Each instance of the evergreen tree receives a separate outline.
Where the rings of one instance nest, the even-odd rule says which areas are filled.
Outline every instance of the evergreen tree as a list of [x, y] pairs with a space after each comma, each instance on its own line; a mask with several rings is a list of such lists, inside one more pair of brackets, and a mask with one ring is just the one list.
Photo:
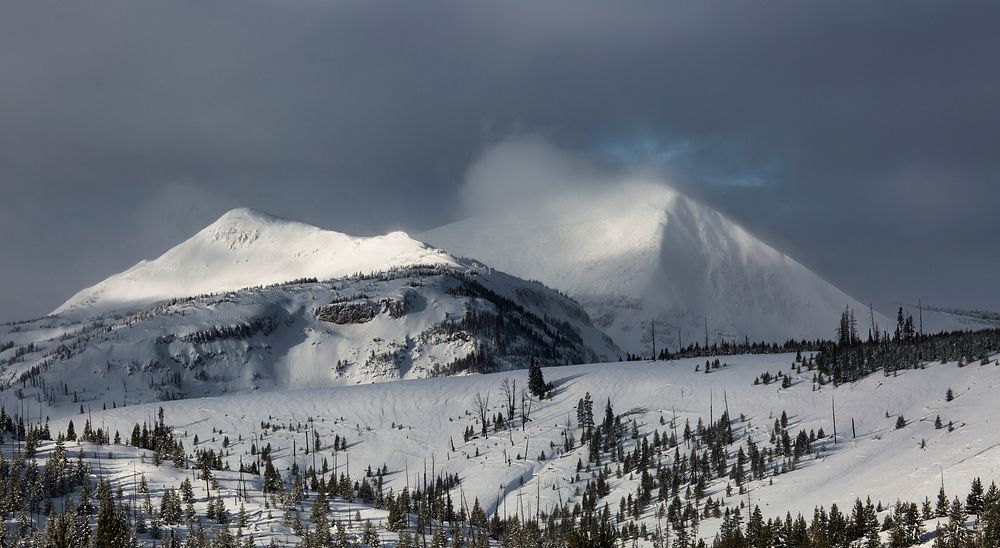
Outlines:
[[447, 540], [445, 536], [443, 527], [436, 527], [432, 535], [431, 542], [431, 548], [447, 548]]
[[417, 548], [417, 545], [414, 541], [410, 533], [406, 531], [399, 532], [398, 540], [395, 548]]
[[982, 507], [979, 514], [980, 520], [978, 528], [978, 539], [979, 546], [1000, 546], [1000, 492], [994, 482], [984, 496]]
[[388, 515], [387, 520], [387, 528], [391, 531], [398, 531], [406, 525], [406, 509], [402, 502], [398, 499], [403, 499], [402, 495], [397, 499], [389, 499], [387, 503]]
[[[366, 521], [362, 534], [362, 542], [372, 548], [378, 548], [380, 545], [380, 536], [371, 521]], [[441, 531], [439, 527], [436, 531]]]
[[[44, 534], [44, 547], [59, 547], [68, 546], [71, 531], [69, 521], [65, 515], [57, 514], [52, 509], [46, 518]], [[6, 524], [0, 524], [0, 528], [5, 528]], [[0, 546], [4, 545], [0, 542]]]
[[325, 494], [323, 490], [319, 490], [313, 503], [311, 511], [311, 516], [314, 526], [313, 541], [313, 545], [319, 548], [331, 548], [333, 545], [333, 538], [331, 537], [329, 523], [327, 516], [329, 509]]
[[579, 402], [577, 408], [577, 421], [578, 425], [581, 429], [581, 442], [586, 443], [594, 426], [593, 409], [593, 402], [590, 393], [586, 392], [584, 397]]
[[880, 529], [876, 509], [869, 498], [865, 506], [865, 542], [864, 544], [865, 548], [877, 548], [881, 545], [880, 536]]
[[350, 544], [347, 536], [346, 529], [343, 524], [344, 523], [337, 521], [336, 529], [335, 548], [349, 548]]
[[283, 489], [283, 482], [280, 475], [275, 468], [269, 454], [265, 455], [265, 466], [263, 488], [265, 493], [280, 493]]
[[938, 493], [935, 507], [935, 511], [936, 517], [941, 518], [945, 517], [948, 513], [949, 509], [949, 505], [947, 497], [944, 490], [944, 486], [941, 486]]
[[947, 525], [945, 529], [945, 546], [948, 548], [964, 548], [967, 532], [964, 527], [964, 523], [967, 515], [961, 502], [956, 496], [949, 508]]
[[530, 392], [537, 398], [544, 398], [548, 390], [546, 383], [545, 383], [541, 367], [537, 359], [533, 359], [529, 372], [528, 387]]
[[718, 540], [714, 545], [715, 548], [744, 548], [747, 544], [746, 540], [741, 529], [741, 514], [738, 509], [730, 513], [728, 508], [720, 529]]
[[98, 494], [100, 502], [97, 519], [94, 540], [96, 545], [105, 548], [127, 548], [129, 544], [129, 532], [128, 523], [117, 510], [112, 499], [111, 488], [110, 484], [105, 481], [99, 485]]
[[968, 514], [980, 514], [983, 504], [984, 494], [984, 490], [981, 479], [977, 477], [972, 482], [968, 496], [967, 496], [965, 509]]

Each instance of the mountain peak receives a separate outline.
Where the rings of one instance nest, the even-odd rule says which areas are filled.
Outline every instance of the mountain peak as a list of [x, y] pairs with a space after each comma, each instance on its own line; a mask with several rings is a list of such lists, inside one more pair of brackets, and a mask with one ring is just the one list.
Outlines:
[[133, 308], [172, 298], [229, 291], [249, 286], [266, 285], [304, 278], [328, 279], [413, 265], [439, 264], [458, 265], [458, 261], [448, 254], [416, 240], [401, 231], [370, 237], [357, 237], [278, 217], [251, 208], [238, 208], [228, 212], [189, 239], [155, 259], [141, 262], [132, 267], [74, 295], [54, 312], [58, 314], [73, 310], [89, 313], [97, 313], [115, 309]]
[[778, 340], [832, 336], [838, 315], [846, 305], [860, 311], [862, 305], [791, 258], [758, 239], [720, 213], [670, 187], [631, 180], [598, 192], [561, 194], [551, 203], [539, 200], [506, 210], [503, 215], [473, 217], [420, 234], [418, 238], [458, 255], [471, 255], [501, 270], [563, 290], [585, 307], [591, 317], [623, 348], [648, 354], [652, 345], [651, 329], [655, 327], [657, 348], [727, 340]]
[[222, 215], [214, 222], [210, 226], [219, 226], [236, 224], [257, 226], [284, 223], [292, 223], [295, 221], [290, 221], [273, 215], [264, 211], [247, 207], [242, 207], [229, 210]]
[[283, 231], [288, 233], [284, 238], [292, 238], [294, 233], [308, 233], [324, 230], [314, 226], [281, 218], [260, 210], [249, 208], [237, 208], [228, 211], [194, 237], [217, 242], [229, 249], [235, 249], [253, 244], [260, 239], [263, 234], [269, 231]]

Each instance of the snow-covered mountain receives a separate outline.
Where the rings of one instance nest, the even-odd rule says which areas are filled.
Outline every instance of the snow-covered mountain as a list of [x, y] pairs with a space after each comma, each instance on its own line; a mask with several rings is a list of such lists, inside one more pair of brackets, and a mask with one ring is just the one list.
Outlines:
[[537, 282], [529, 282], [430, 247], [400, 232], [372, 238], [357, 238], [243, 209], [235, 210], [155, 260], [144, 262], [77, 294], [50, 317], [17, 324], [0, 337], [0, 390], [27, 379], [53, 387], [69, 378], [75, 379], [74, 398], [93, 400], [123, 388], [130, 403], [245, 391], [313, 387], [524, 368], [534, 359], [551, 366], [618, 359], [622, 353], [575, 301]]
[[[711, 542], [730, 516], [759, 508], [762, 519], [814, 514], [816, 506], [847, 509], [870, 497], [875, 525], [900, 515], [895, 500], [922, 501], [947, 481], [947, 497], [965, 497], [973, 478], [993, 481], [1000, 445], [994, 424], [1000, 375], [995, 332], [960, 345], [961, 337], [920, 342], [938, 353], [930, 362], [883, 342], [885, 368], [846, 383], [835, 381], [844, 371], [817, 366], [838, 362], [806, 352], [619, 363], [618, 349], [575, 300], [549, 288], [427, 246], [402, 234], [376, 238], [353, 238], [239, 209], [154, 261], [145, 262], [75, 297], [61, 312], [41, 319], [0, 325], [0, 418], [0, 453], [13, 460], [32, 453], [45, 478], [53, 456], [67, 452], [125, 493], [148, 490], [151, 502], [135, 518], [157, 524], [137, 533], [138, 546], [158, 546], [164, 531], [187, 533], [181, 523], [161, 523], [158, 512], [201, 465], [211, 469], [215, 481], [195, 482], [190, 505], [216, 539], [233, 529], [262, 541], [304, 546], [310, 530], [294, 524], [317, 510], [320, 488], [331, 490], [328, 511], [355, 539], [376, 528], [380, 546], [401, 546], [400, 538], [417, 529], [416, 511], [409, 506], [390, 528], [391, 510], [384, 497], [423, 492], [427, 466], [438, 495], [464, 516], [475, 506], [496, 519], [559, 514], [582, 524], [585, 513], [618, 508], [617, 517], [606, 515], [635, 546], [658, 546], [649, 532], [660, 530]], [[852, 300], [721, 217], [676, 194], [645, 194], [663, 200], [615, 203], [620, 219], [597, 206], [573, 214], [520, 217], [525, 226], [500, 232], [513, 240], [497, 247], [515, 258], [520, 245], [526, 269], [544, 244], [564, 270], [537, 267], [577, 293], [603, 274], [603, 293], [625, 300], [604, 302], [612, 327], [628, 326], [629, 315], [648, 312], [633, 293], [665, 307], [675, 301], [698, 305], [691, 292], [721, 291], [743, 308], [729, 318], [745, 319], [770, 295], [780, 306], [763, 317], [793, 332], [805, 317], [822, 324]], [[537, 356], [545, 365], [584, 364], [543, 370], [552, 389], [543, 399], [529, 394], [526, 363]], [[167, 457], [147, 440], [152, 417], [162, 417], [177, 442]], [[229, 524], [212, 510], [222, 499], [237, 501], [243, 518]], [[436, 532], [469, 529], [441, 503]], [[265, 492], [265, 454], [288, 496]], [[944, 519], [931, 514], [919, 518], [924, 531], [934, 531]], [[666, 518], [671, 512], [698, 513], [699, 522]], [[942, 313], [995, 319], [989, 313], [938, 310]], [[667, 270], [669, 257], [689, 270]], [[935, 540], [930, 532], [919, 537], [925, 547]], [[21, 423], [28, 435], [12, 439]], [[873, 530], [883, 541], [895, 533]]]
[[26, 379], [52, 387], [74, 378], [74, 398], [88, 400], [112, 398], [133, 403], [246, 391], [314, 387], [525, 368], [534, 357], [544, 364], [571, 364], [616, 359], [621, 352], [595, 327], [577, 303], [536, 282], [527, 282], [466, 260], [452, 265], [400, 267], [378, 273], [318, 281], [311, 280], [166, 301], [131, 314], [111, 312], [83, 319], [59, 315], [19, 324], [0, 337], [8, 348], [0, 355], [0, 390]]
[[[650, 319], [655, 319], [657, 348], [704, 341], [706, 325], [710, 344], [722, 339], [782, 341], [791, 338], [832, 338], [841, 311], [848, 306], [856, 311], [862, 333], [868, 329], [868, 308], [781, 252], [759, 240], [721, 214], [663, 185], [636, 182], [586, 196], [569, 196], [492, 215], [473, 217], [419, 234], [418, 238], [458, 255], [471, 256], [518, 276], [539, 281], [569, 294], [585, 307], [595, 321], [625, 350], [648, 353], [652, 342]], [[882, 316], [875, 315], [881, 326], [888, 325]]]
[[230, 211], [186, 241], [169, 250], [155, 260], [143, 261], [130, 268], [76, 294], [52, 313], [59, 314], [70, 312], [95, 313], [141, 307], [166, 299], [229, 291], [246, 287], [279, 283], [302, 278], [328, 279], [413, 265], [458, 265], [454, 258], [413, 239], [401, 231], [374, 237], [354, 237], [302, 223], [277, 218], [260, 211], [242, 208]]

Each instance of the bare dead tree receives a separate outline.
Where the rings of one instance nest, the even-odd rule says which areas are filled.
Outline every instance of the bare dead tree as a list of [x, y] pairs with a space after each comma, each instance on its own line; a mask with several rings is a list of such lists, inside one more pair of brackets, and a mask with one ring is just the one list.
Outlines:
[[476, 413], [480, 417], [482, 435], [488, 439], [488, 430], [489, 422], [488, 418], [489, 408], [489, 396], [488, 394], [484, 397], [482, 393], [477, 393], [473, 401], [473, 406]]
[[501, 391], [505, 398], [507, 409], [507, 427], [509, 440], [512, 446], [514, 445], [512, 432], [515, 413], [516, 397], [517, 397], [516, 386], [516, 381], [506, 377], [502, 380], [501, 387]]
[[507, 422], [513, 422], [515, 415], [516, 398], [517, 396], [516, 381], [506, 377], [502, 380], [501, 387], [501, 391], [504, 396], [507, 403]]
[[532, 402], [527, 389], [521, 389], [521, 407], [522, 427], [522, 431], [524, 431], [527, 422], [531, 420], [530, 418]]

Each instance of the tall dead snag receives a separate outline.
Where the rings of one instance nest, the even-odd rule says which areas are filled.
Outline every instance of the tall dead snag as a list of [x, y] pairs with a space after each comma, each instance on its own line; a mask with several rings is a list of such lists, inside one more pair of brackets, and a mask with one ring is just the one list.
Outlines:
[[488, 439], [488, 430], [489, 422], [488, 418], [489, 408], [489, 396], [488, 394], [484, 397], [482, 393], [477, 393], [473, 401], [473, 407], [481, 422], [481, 431], [483, 436]]
[[502, 380], [501, 387], [501, 392], [505, 397], [507, 409], [507, 422], [513, 422], [515, 415], [515, 409], [517, 393], [516, 388], [516, 381], [506, 377]]
[[532, 401], [528, 393], [528, 389], [522, 389], [521, 394], [521, 407], [522, 427], [522, 431], [524, 431], [527, 422], [531, 420], [530, 418], [532, 405]]
[[516, 380], [505, 377], [501, 384], [501, 392], [505, 397], [507, 408], [507, 425], [509, 440], [512, 446], [514, 445], [512, 432], [515, 414], [515, 408], [517, 395], [516, 388]]

